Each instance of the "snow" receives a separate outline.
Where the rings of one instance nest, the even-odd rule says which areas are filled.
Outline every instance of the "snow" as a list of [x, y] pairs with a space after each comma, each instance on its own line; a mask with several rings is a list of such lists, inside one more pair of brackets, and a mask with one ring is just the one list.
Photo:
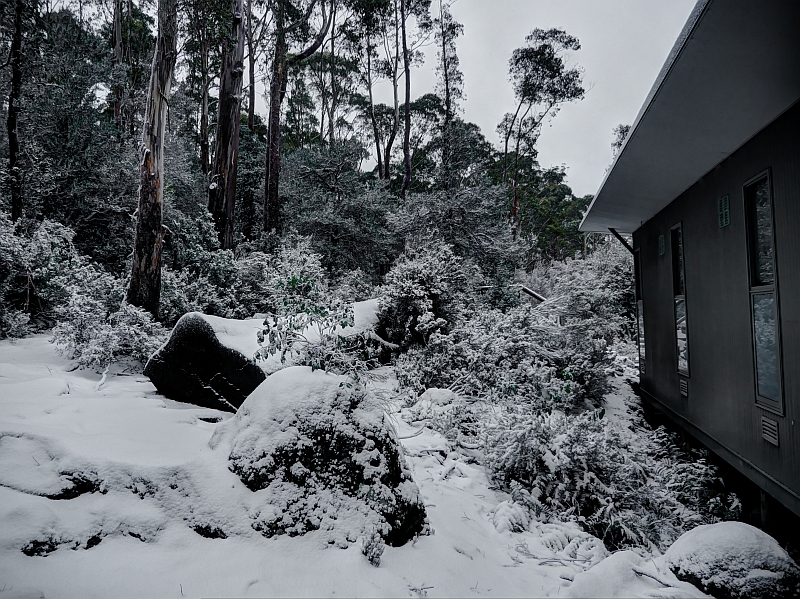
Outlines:
[[[365, 559], [358, 541], [332, 547], [322, 530], [299, 536], [266, 538], [251, 527], [255, 512], [264, 507], [263, 496], [249, 490], [229, 468], [227, 444], [236, 443], [232, 415], [163, 399], [146, 378], [110, 370], [101, 386], [99, 374], [74, 368], [74, 364], [56, 354], [44, 335], [13, 342], [0, 340], [0, 581], [1, 597], [45, 597], [358, 596], [575, 596], [582, 589], [602, 589], [606, 597], [650, 593], [644, 596], [701, 596], [691, 585], [677, 582], [663, 566], [657, 575], [672, 586], [661, 585], [633, 570], [653, 567], [629, 557], [608, 556], [601, 543], [573, 525], [526, 521], [509, 496], [494, 487], [483, 468], [462, 453], [450, 452], [445, 438], [428, 428], [403, 421], [397, 406], [391, 414], [433, 532], [401, 547], [386, 547], [377, 569]], [[278, 372], [281, 392], [271, 394], [281, 411], [280, 395], [297, 399], [297, 388], [311, 389], [331, 375], [294, 368]], [[240, 337], [251, 324], [245, 320], [240, 330], [220, 321], [218, 334]], [[445, 394], [430, 393], [431, 406], [440, 406]], [[380, 384], [388, 391], [395, 383], [389, 375]], [[270, 439], [251, 439], [247, 443], [271, 443]], [[47, 498], [72, 493], [72, 499]]]
[[633, 551], [628, 550], [615, 553], [592, 568], [576, 576], [574, 582], [565, 592], [565, 597], [586, 598], [647, 597], [671, 598], [684, 597], [708, 597], [690, 584], [680, 581], [668, 569], [657, 566], [658, 560], [644, 558]]
[[742, 522], [722, 522], [716, 524], [699, 526], [684, 534], [668, 549], [663, 558], [666, 566], [679, 576], [697, 579], [705, 587], [726, 589], [732, 596], [763, 596], [776, 594], [777, 585], [787, 585], [791, 592], [797, 592], [800, 573], [797, 566], [788, 554], [771, 536], [756, 528]]
[[[565, 582], [555, 567], [538, 568], [538, 563], [522, 556], [513, 548], [522, 540], [534, 547], [535, 533], [497, 533], [491, 520], [491, 509], [506, 498], [493, 489], [480, 468], [437, 453], [446, 443], [442, 437], [429, 431], [410, 440], [409, 459], [435, 533], [398, 548], [386, 547], [379, 569], [369, 564], [357, 542], [342, 550], [330, 546], [315, 532], [301, 537], [264, 538], [250, 527], [254, 496], [228, 468], [226, 452], [208, 447], [216, 425], [199, 419], [229, 415], [164, 400], [144, 377], [108, 374], [105, 385], [96, 390], [99, 374], [77, 370], [56, 354], [44, 335], [15, 342], [0, 341], [0, 449], [15, 467], [3, 467], [0, 491], [0, 589], [31, 587], [48, 597], [235, 596], [324, 596], [339, 595], [406, 596], [415, 594], [472, 596], [482, 594], [510, 596], [555, 595]], [[42, 497], [69, 485], [60, 472], [82, 472], [104, 482], [103, 489], [64, 501]], [[33, 540], [53, 542], [57, 548], [44, 556], [27, 556], [20, 550]], [[192, 529], [201, 525], [226, 531], [227, 538], [204, 538]], [[87, 549], [93, 536], [102, 542]]]
[[254, 355], [260, 348], [256, 335], [263, 327], [263, 318], [255, 318], [240, 320], [231, 319], [198, 313], [210, 324], [220, 342], [225, 346], [240, 352], [249, 359], [253, 359]]

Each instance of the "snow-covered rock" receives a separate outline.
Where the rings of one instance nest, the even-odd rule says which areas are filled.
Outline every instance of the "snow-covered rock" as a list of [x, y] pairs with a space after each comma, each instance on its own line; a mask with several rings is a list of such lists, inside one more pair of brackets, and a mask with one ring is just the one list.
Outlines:
[[344, 377], [297, 365], [274, 373], [249, 396], [233, 418], [219, 425], [209, 443], [211, 447], [229, 452], [229, 467], [249, 489], [260, 494], [262, 503], [253, 527], [268, 537], [283, 534], [298, 535], [314, 530], [330, 531], [329, 542], [345, 546], [363, 534], [378, 533], [389, 545], [400, 546], [427, 528], [425, 511], [396, 435], [379, 400]]
[[185, 314], [176, 324], [167, 342], [149, 359], [144, 372], [163, 395], [177, 401], [234, 412], [245, 399], [265, 378], [265, 374], [252, 358], [258, 347], [256, 335], [260, 322], [254, 319], [239, 321], [205, 315], [196, 312]]
[[784, 549], [768, 534], [752, 526], [738, 522], [724, 522], [715, 524], [699, 526], [679, 537], [667, 551], [663, 557], [665, 565], [680, 579], [694, 584], [713, 596], [721, 598], [739, 598], [796, 597], [800, 595], [800, 569]]

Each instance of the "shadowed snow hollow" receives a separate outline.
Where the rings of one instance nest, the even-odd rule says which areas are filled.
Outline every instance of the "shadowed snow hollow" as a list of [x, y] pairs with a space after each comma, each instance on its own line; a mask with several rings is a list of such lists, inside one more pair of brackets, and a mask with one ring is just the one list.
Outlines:
[[209, 443], [212, 448], [229, 451], [229, 468], [253, 491], [262, 495], [259, 502], [261, 507], [252, 526], [267, 536], [286, 534], [293, 536], [319, 529], [330, 532], [329, 542], [343, 547], [363, 534], [377, 534], [389, 545], [400, 546], [427, 529], [425, 511], [396, 435], [385, 413], [385, 406], [370, 393], [346, 378], [297, 366], [276, 372], [260, 385], [244, 402], [234, 418], [219, 425]]

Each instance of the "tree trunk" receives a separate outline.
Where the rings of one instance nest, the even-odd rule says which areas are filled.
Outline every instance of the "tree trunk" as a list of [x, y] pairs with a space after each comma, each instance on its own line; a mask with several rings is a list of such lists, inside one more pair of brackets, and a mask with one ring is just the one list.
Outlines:
[[280, 114], [281, 92], [285, 87], [286, 55], [287, 49], [285, 33], [283, 7], [282, 2], [274, 15], [275, 23], [275, 50], [270, 87], [270, 107], [268, 121], [268, 135], [265, 184], [265, 197], [263, 221], [265, 231], [280, 231], [280, 220], [278, 190], [279, 171], [281, 166], [280, 157]]
[[222, 249], [230, 249], [234, 248], [233, 229], [234, 223], [236, 186], [244, 63], [244, 27], [243, 0], [232, 0], [232, 15], [233, 21], [231, 37], [224, 42], [218, 109], [218, 121], [212, 181], [209, 187], [209, 210], [213, 217]]
[[410, 60], [407, 42], [406, 21], [407, 17], [406, 10], [406, 0], [401, 0], [401, 21], [405, 85], [404, 144], [403, 146], [405, 170], [401, 192], [401, 198], [405, 199], [411, 178], [410, 126], [411, 128], [410, 99], [411, 88], [410, 81]]
[[332, 2], [332, 22], [330, 42], [330, 75], [331, 93], [329, 121], [329, 143], [332, 148], [335, 137], [335, 116], [337, 99], [336, 82], [335, 36], [336, 2]]
[[[284, 0], [277, 0], [277, 8], [274, 12], [275, 32], [275, 51], [270, 89], [270, 100], [269, 123], [266, 166], [265, 195], [263, 218], [264, 230], [280, 233], [280, 208], [278, 191], [281, 162], [280, 148], [281, 136], [280, 126], [281, 106], [286, 90], [287, 69], [291, 66], [305, 60], [320, 48], [327, 34], [331, 21], [325, 14], [325, 0], [322, 1], [323, 25], [314, 41], [304, 50], [296, 55], [289, 56], [286, 36], [288, 29], [285, 21]], [[309, 18], [316, 1], [310, 5], [304, 20]], [[289, 26], [293, 29], [300, 25], [299, 21]]]
[[11, 89], [8, 102], [7, 123], [7, 130], [9, 142], [9, 173], [10, 177], [12, 201], [11, 205], [12, 221], [18, 220], [22, 215], [22, 174], [18, 162], [19, 147], [18, 126], [18, 117], [20, 110], [20, 101], [22, 81], [21, 58], [22, 30], [22, 21], [24, 6], [24, 0], [16, 0], [15, 5], [14, 30], [12, 38], [9, 59], [12, 70]]
[[[114, 7], [114, 64], [119, 70], [123, 62], [122, 29], [122, 0], [115, 0]], [[117, 82], [114, 91], [114, 115], [116, 127], [121, 130], [123, 126], [121, 113], [122, 95], [122, 86]], [[118, 71], [117, 75], [119, 78], [120, 74]]]
[[163, 196], [163, 159], [164, 133], [168, 108], [167, 99], [170, 92], [176, 57], [177, 24], [176, 5], [177, 0], [159, 0], [158, 13], [158, 33], [151, 71], [140, 153], [140, 181], [135, 240], [131, 277], [126, 297], [127, 302], [145, 309], [157, 317], [160, 297], [162, 244], [163, 238], [162, 218]]
[[367, 56], [367, 84], [369, 95], [370, 116], [376, 149], [378, 175], [380, 179], [384, 178], [381, 137], [375, 113], [374, 105], [372, 77], [371, 54], [372, 50], [368, 37], [366, 46]]
[[255, 100], [256, 92], [255, 69], [256, 58], [255, 53], [254, 34], [252, 24], [252, 0], [248, 0], [247, 17], [247, 32], [249, 80], [248, 101], [248, 128], [253, 132], [255, 125]]
[[204, 175], [207, 175], [209, 171], [210, 159], [209, 153], [210, 149], [209, 136], [209, 90], [210, 86], [209, 65], [209, 42], [207, 36], [207, 32], [202, 27], [201, 40], [201, 60], [202, 78], [200, 126], [200, 152], [201, 170]]
[[400, 26], [399, 25], [398, 4], [397, 0], [395, 0], [395, 32], [394, 30], [395, 38], [395, 54], [393, 61], [392, 76], [394, 117], [391, 131], [384, 150], [384, 162], [385, 174], [383, 178], [389, 181], [391, 177], [391, 152], [399, 126], [399, 101], [398, 82], [400, 42], [399, 35]]

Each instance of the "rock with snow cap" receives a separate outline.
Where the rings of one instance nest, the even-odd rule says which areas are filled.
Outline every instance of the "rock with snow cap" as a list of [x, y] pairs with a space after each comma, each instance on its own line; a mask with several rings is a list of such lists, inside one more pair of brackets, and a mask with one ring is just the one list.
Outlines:
[[759, 598], [786, 598], [800, 596], [800, 569], [784, 549], [768, 534], [752, 526], [739, 522], [723, 522], [715, 524], [699, 526], [678, 538], [663, 556], [664, 563], [679, 579], [692, 583], [707, 593], [720, 599]]
[[274, 373], [249, 396], [233, 418], [219, 425], [210, 441], [211, 448], [229, 452], [229, 468], [263, 501], [253, 526], [266, 536], [286, 535], [293, 536], [319, 530], [329, 543], [344, 547], [362, 537], [377, 534], [389, 545], [399, 546], [428, 529], [425, 509], [395, 433], [381, 402], [372, 394], [348, 378], [297, 365]]
[[261, 368], [253, 361], [252, 356], [244, 353], [250, 345], [257, 349], [257, 321], [230, 321], [193, 312], [184, 315], [175, 326], [168, 341], [148, 361], [143, 374], [149, 377], [160, 393], [172, 400], [233, 412], [243, 403], [245, 399], [266, 377]]

